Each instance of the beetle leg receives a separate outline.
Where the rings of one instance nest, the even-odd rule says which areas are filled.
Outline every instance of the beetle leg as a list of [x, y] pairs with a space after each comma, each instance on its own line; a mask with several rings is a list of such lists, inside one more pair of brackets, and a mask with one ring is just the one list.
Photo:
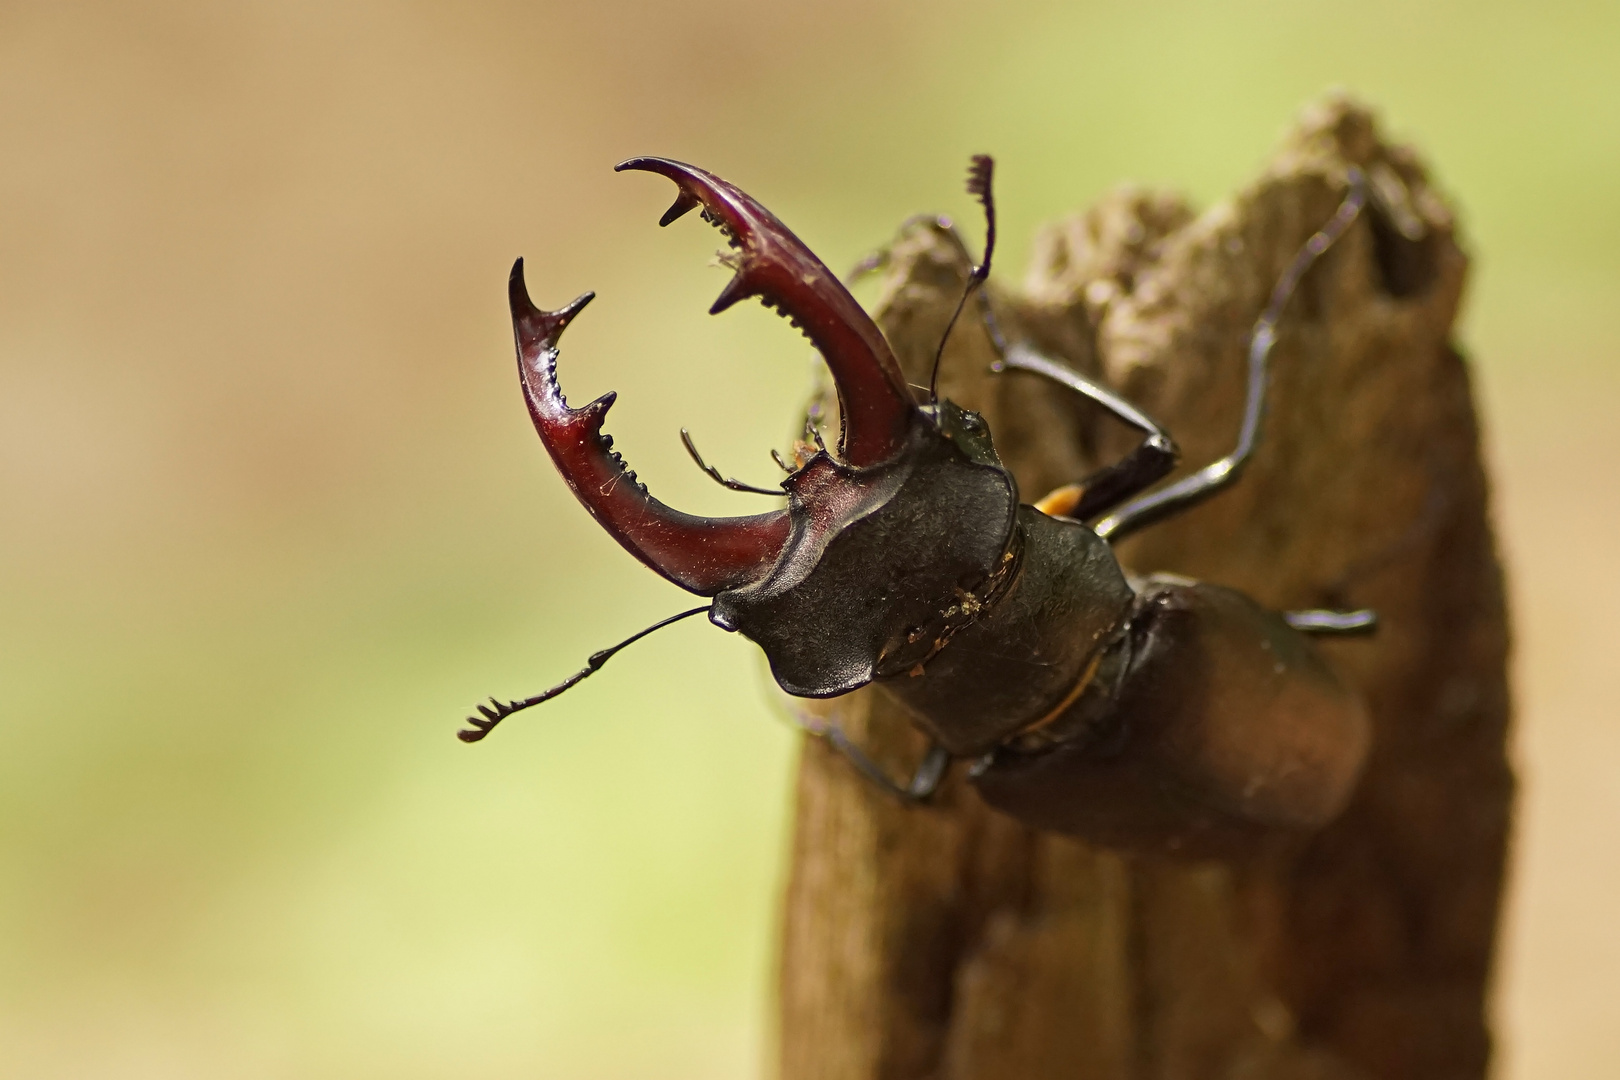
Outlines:
[[1378, 627], [1378, 615], [1373, 609], [1339, 610], [1311, 609], [1283, 613], [1284, 620], [1294, 629], [1303, 633], [1329, 635], [1361, 635], [1373, 633]]
[[922, 803], [928, 801], [937, 791], [951, 760], [950, 754], [939, 743], [932, 744], [909, 781], [903, 786], [890, 778], [884, 769], [848, 738], [837, 723], [828, 723], [825, 731], [826, 737], [851, 763], [861, 775], [893, 796], [910, 803]]
[[1358, 168], [1349, 169], [1347, 194], [1332, 218], [1306, 241], [1276, 284], [1250, 336], [1248, 355], [1248, 395], [1236, 448], [1229, 455], [1156, 492], [1149, 493], [1124, 506], [1095, 526], [1095, 531], [1106, 539], [1117, 540], [1129, 533], [1196, 505], [1236, 481], [1253, 453], [1264, 414], [1267, 383], [1267, 363], [1277, 337], [1277, 325], [1303, 274], [1346, 232], [1358, 216], [1368, 197], [1365, 177]]
[[975, 155], [969, 172], [968, 191], [979, 199], [985, 212], [986, 238], [983, 259], [975, 264], [959, 232], [945, 219], [936, 219], [935, 226], [951, 239], [970, 268], [967, 285], [940, 343], [930, 383], [930, 397], [936, 399], [938, 367], [950, 331], [970, 297], [977, 299], [983, 323], [999, 358], [992, 369], [998, 371], [1010, 368], [1043, 375], [1099, 403], [1124, 422], [1142, 431], [1146, 437], [1128, 457], [1084, 480], [1049, 495], [1040, 507], [1046, 513], [1083, 520], [1101, 513], [1162, 479], [1176, 465], [1177, 449], [1168, 434], [1140, 410], [1112, 392], [1020, 345], [1009, 347], [1000, 330], [987, 294], [979, 287], [989, 275], [996, 239], [996, 216], [992, 187], [993, 161], [986, 155]]
[[789, 721], [809, 734], [824, 738], [849, 760], [857, 772], [888, 794], [910, 803], [925, 803], [937, 792], [952, 759], [950, 752], [934, 741], [907, 783], [902, 784], [892, 779], [887, 772], [844, 733], [840, 725], [787, 706], [783, 711]]
[[932, 745], [915, 772], [908, 787], [908, 794], [917, 801], [925, 801], [931, 798], [936, 792], [945, 775], [951, 761], [951, 756], [945, 748], [936, 743]]
[[[921, 213], [906, 218], [896, 230], [897, 236], [903, 236], [918, 227], [929, 227], [951, 239], [962, 254], [963, 261], [971, 266], [973, 261], [959, 232], [948, 215]], [[868, 276], [887, 267], [892, 259], [891, 247], [884, 246], [870, 252], [855, 263], [841, 279], [847, 287], [852, 287]]]
[[[977, 265], [960, 231], [951, 219], [946, 215], [918, 214], [906, 219], [897, 232], [902, 235], [914, 228], [928, 227], [949, 241], [956, 250], [970, 278]], [[981, 320], [998, 357], [1006, 355], [1009, 349], [993, 311], [988, 293], [984, 289], [969, 288], [969, 292], [978, 309]], [[870, 254], [858, 262], [845, 277], [845, 282], [853, 284], [861, 278], [886, 266], [890, 258], [890, 251], [885, 247]]]
[[1162, 479], [1172, 470], [1179, 456], [1177, 448], [1167, 432], [1138, 408], [1112, 391], [1020, 344], [1008, 348], [992, 370], [1018, 370], [1044, 376], [1098, 403], [1123, 422], [1143, 432], [1145, 437], [1129, 455], [1078, 483], [1058, 488], [1035, 505], [1048, 515], [1084, 520], [1101, 514]]

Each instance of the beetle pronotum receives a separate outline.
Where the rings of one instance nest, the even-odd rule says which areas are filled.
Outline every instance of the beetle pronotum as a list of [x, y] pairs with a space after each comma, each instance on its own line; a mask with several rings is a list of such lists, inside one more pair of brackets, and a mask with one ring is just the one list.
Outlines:
[[[1124, 459], [1029, 506], [999, 460], [983, 418], [930, 391], [921, 401], [908, 386], [883, 335], [842, 284], [782, 222], [742, 190], [701, 169], [663, 158], [634, 158], [616, 168], [663, 174], [679, 191], [661, 226], [697, 209], [727, 237], [735, 273], [710, 313], [755, 296], [788, 317], [825, 357], [837, 392], [842, 423], [836, 447], [805, 447], [781, 484], [785, 508], [743, 518], [698, 518], [672, 509], [651, 496], [601, 433], [612, 392], [576, 410], [566, 403], [556, 377], [559, 337], [593, 293], [549, 313], [531, 304], [519, 259], [508, 284], [521, 378], [532, 421], [564, 480], [601, 526], [642, 563], [711, 603], [679, 613], [590, 658], [587, 667], [542, 695], [481, 706], [460, 738], [477, 742], [505, 717], [550, 699], [592, 674], [620, 649], [662, 626], [698, 614], [761, 645], [781, 689], [797, 697], [830, 698], [872, 683], [902, 703], [933, 746], [908, 784], [892, 782], [834, 725], [825, 732], [866, 775], [907, 800], [928, 799], [953, 759], [970, 759], [969, 779], [987, 802], [1027, 823], [1116, 846], [1187, 852], [1222, 851], [1273, 831], [1318, 828], [1343, 809], [1367, 753], [1369, 728], [1363, 705], [1316, 653], [1306, 635], [1366, 631], [1375, 623], [1371, 611], [1271, 613], [1235, 590], [1164, 575], [1130, 578], [1113, 557], [1112, 542], [1214, 495], [1238, 479], [1258, 440], [1265, 402], [1266, 368], [1280, 318], [1300, 278], [1355, 219], [1367, 198], [1360, 174], [1352, 169], [1341, 208], [1307, 243], [1277, 283], [1250, 339], [1248, 400], [1233, 453], [1161, 488], [1178, 455], [1167, 432], [1115, 393], [1001, 335], [978, 293], [1003, 368], [1034, 372], [1090, 399], [1144, 436]], [[964, 304], [988, 275], [996, 232], [989, 157], [977, 157], [968, 180], [989, 221], [985, 254], [970, 274]], [[687, 436], [687, 449], [716, 481], [746, 490], [703, 464]]]

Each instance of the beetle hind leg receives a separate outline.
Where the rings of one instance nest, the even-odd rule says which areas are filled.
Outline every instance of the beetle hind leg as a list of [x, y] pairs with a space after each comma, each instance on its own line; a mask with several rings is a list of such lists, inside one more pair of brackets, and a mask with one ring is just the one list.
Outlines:
[[1283, 612], [1283, 617], [1289, 626], [1302, 633], [1317, 635], [1352, 636], [1370, 634], [1377, 630], [1379, 621], [1377, 612], [1371, 609], [1338, 610], [1318, 609]]

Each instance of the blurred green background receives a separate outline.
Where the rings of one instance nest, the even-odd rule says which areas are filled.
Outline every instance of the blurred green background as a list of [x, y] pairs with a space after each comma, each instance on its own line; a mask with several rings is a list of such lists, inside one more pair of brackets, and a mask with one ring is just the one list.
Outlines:
[[668, 154], [706, 165], [764, 198], [834, 267], [849, 265], [915, 210], [970, 211], [959, 181], [969, 152], [996, 153], [1008, 279], [1015, 279], [1035, 228], [1127, 179], [1179, 189], [1206, 205], [1250, 178], [1303, 103], [1340, 84], [1381, 106], [1389, 132], [1418, 144], [1458, 203], [1476, 266], [1462, 334], [1476, 360], [1517, 624], [1518, 762], [1525, 782], [1497, 995], [1503, 1078], [1599, 1077], [1620, 1074], [1620, 784], [1616, 461], [1620, 459], [1620, 6], [1611, 2], [1475, 3], [818, 3], [177, 3], [0, 4], [0, 1075], [8, 1077], [753, 1077], [767, 1070], [772, 926], [786, 837], [794, 737], [773, 712], [756, 650], [695, 620], [645, 642], [570, 696], [469, 749], [451, 735], [480, 694], [529, 694], [574, 670], [587, 653], [682, 605], [686, 597], [631, 561], [572, 502], [532, 434], [514, 378], [503, 282], [513, 256], [526, 254], [534, 298], [551, 307], [590, 287], [601, 297], [569, 334], [564, 383], [576, 401], [619, 388], [610, 427], [629, 460], [668, 502], [702, 513], [759, 505], [708, 484], [678, 448], [682, 424], [723, 470], [764, 481], [816, 362], [798, 338], [753, 304], [712, 321], [714, 234], [692, 222], [660, 233], [668, 182], [608, 170], [632, 153]]

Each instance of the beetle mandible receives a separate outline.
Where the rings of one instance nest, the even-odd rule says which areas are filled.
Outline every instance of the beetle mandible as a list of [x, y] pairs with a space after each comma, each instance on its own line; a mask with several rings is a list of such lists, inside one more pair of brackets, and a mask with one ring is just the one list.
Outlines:
[[[1363, 704], [1318, 655], [1307, 634], [1367, 632], [1377, 621], [1370, 611], [1270, 612], [1236, 590], [1166, 575], [1130, 577], [1112, 554], [1114, 541], [1214, 495], [1237, 480], [1256, 446], [1264, 410], [1267, 362], [1287, 300], [1307, 269], [1352, 223], [1366, 201], [1365, 183], [1352, 168], [1343, 204], [1289, 265], [1250, 335], [1247, 404], [1233, 453], [1161, 488], [1178, 457], [1169, 433], [1114, 392], [1000, 334], [983, 291], [996, 239], [991, 159], [974, 157], [967, 186], [987, 214], [985, 257], [973, 266], [956, 315], [975, 294], [1004, 368], [1042, 375], [1097, 403], [1144, 437], [1124, 459], [1030, 506], [999, 459], [984, 419], [931, 391], [923, 401], [909, 388], [882, 333], [837, 277], [771, 212], [739, 188], [697, 167], [658, 157], [632, 158], [615, 168], [662, 174], [679, 190], [659, 224], [667, 226], [695, 208], [726, 236], [735, 273], [710, 310], [714, 314], [752, 296], [790, 319], [826, 359], [842, 416], [836, 446], [803, 445], [781, 485], [785, 508], [748, 517], [710, 518], [683, 514], [654, 499], [601, 431], [613, 392], [577, 409], [568, 405], [557, 382], [558, 340], [594, 293], [551, 312], [532, 305], [519, 258], [508, 281], [519, 369], [531, 419], [562, 477], [598, 523], [644, 565], [711, 603], [679, 613], [590, 658], [587, 667], [542, 695], [481, 706], [459, 737], [477, 742], [508, 715], [550, 699], [597, 671], [618, 650], [663, 626], [697, 614], [760, 645], [782, 690], [802, 698], [829, 698], [872, 684], [899, 700], [932, 745], [909, 783], [893, 782], [833, 724], [823, 731], [865, 775], [906, 800], [927, 800], [954, 759], [970, 759], [969, 779], [986, 802], [1028, 824], [1128, 849], [1194, 854], [1237, 850], [1258, 837], [1321, 827], [1345, 806], [1367, 753], [1370, 729]], [[687, 438], [691, 455], [715, 480], [746, 489], [705, 465]]]

